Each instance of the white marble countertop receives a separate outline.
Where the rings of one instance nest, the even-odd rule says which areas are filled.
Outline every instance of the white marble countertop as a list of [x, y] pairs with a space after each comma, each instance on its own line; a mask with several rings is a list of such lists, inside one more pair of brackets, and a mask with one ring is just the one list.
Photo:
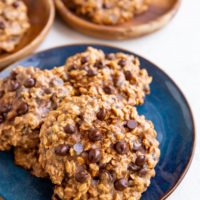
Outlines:
[[200, 0], [183, 0], [181, 8], [176, 16], [170, 24], [162, 30], [158, 32], [148, 36], [134, 40], [124, 41], [106, 41], [88, 37], [67, 28], [61, 21], [57, 19], [53, 26], [53, 27], [48, 36], [37, 51], [61, 45], [81, 42], [109, 44], [124, 48], [134, 52], [143, 56], [157, 64], [159, 66], [178, 84], [188, 100], [192, 108], [196, 124], [197, 141], [195, 155], [191, 166], [186, 176], [177, 189], [170, 195], [169, 200], [195, 200], [200, 199], [200, 141], [198, 136], [200, 129]]

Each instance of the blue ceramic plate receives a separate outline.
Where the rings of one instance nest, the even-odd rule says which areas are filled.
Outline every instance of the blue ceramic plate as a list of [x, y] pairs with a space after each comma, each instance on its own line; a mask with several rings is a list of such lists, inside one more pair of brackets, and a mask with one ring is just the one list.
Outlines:
[[[166, 198], [178, 185], [187, 171], [191, 162], [194, 150], [195, 134], [193, 119], [188, 103], [182, 93], [171, 78], [170, 78], [159, 68], [147, 60], [139, 56], [141, 62], [141, 66], [146, 68], [151, 76], [153, 77], [153, 82], [151, 86], [151, 94], [146, 97], [145, 104], [139, 107], [138, 108], [139, 113], [145, 115], [147, 119], [152, 120], [158, 133], [158, 138], [160, 142], [161, 156], [159, 163], [156, 168], [156, 177], [152, 179], [151, 185], [143, 195], [142, 200], [157, 200]], [[47, 180], [41, 180], [30, 175], [27, 171], [15, 166], [13, 161], [12, 152], [0, 153], [0, 195], [7, 200], [50, 200], [52, 192], [52, 184]], [[43, 69], [50, 69], [55, 66], [63, 65], [67, 57], [79, 52], [84, 51], [88, 45], [78, 45], [64, 46], [44, 51], [31, 56], [17, 63], [0, 73], [0, 78], [7, 76], [10, 70], [19, 64], [25, 66], [39, 66]], [[132, 53], [124, 50], [108, 46], [94, 45], [89, 45], [101, 49], [107, 53], [116, 52]]]

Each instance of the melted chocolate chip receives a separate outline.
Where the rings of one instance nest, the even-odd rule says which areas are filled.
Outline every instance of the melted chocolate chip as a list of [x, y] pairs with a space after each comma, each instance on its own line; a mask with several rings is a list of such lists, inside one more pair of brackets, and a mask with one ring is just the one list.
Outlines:
[[27, 103], [23, 102], [18, 106], [17, 110], [17, 114], [20, 115], [18, 116], [26, 114], [28, 112], [29, 108]]
[[88, 154], [88, 158], [89, 162], [94, 163], [95, 163], [99, 162], [101, 158], [101, 154], [100, 150], [96, 149], [91, 149]]
[[1, 99], [4, 95], [6, 93], [2, 90], [0, 90], [0, 97]]
[[89, 57], [82, 57], [81, 60], [81, 64], [83, 64], [87, 63], [89, 59], [87, 58]]
[[131, 72], [130, 71], [126, 71], [124, 72], [126, 80], [128, 80], [128, 81], [132, 80], [133, 76]]
[[97, 118], [102, 121], [105, 119], [106, 115], [106, 111], [103, 107], [102, 110], [101, 108], [97, 114]]
[[93, 129], [89, 129], [88, 133], [88, 137], [90, 141], [94, 142], [98, 141], [102, 139], [102, 134], [98, 129], [92, 128]]
[[146, 162], [146, 158], [145, 155], [140, 155], [136, 158], [135, 163], [135, 164], [142, 167], [145, 163]]
[[128, 170], [133, 171], [131, 172], [135, 172], [141, 169], [140, 167], [135, 164], [136, 163], [131, 162], [128, 166]]
[[134, 120], [129, 120], [126, 125], [129, 129], [135, 129], [137, 126], [137, 122]]
[[62, 145], [57, 145], [59, 146], [55, 147], [55, 153], [60, 156], [66, 156], [68, 153], [70, 148], [69, 145], [61, 144]]
[[49, 88], [45, 88], [44, 91], [44, 93], [48, 95], [52, 93], [52, 90]]
[[75, 175], [75, 180], [81, 183], [83, 183], [87, 180], [88, 176], [88, 175], [87, 171], [82, 169], [83, 170], [78, 171]]
[[3, 115], [0, 115], [0, 124], [4, 122], [4, 118]]
[[15, 8], [18, 8], [20, 4], [19, 3], [18, 1], [15, 2], [11, 5]]
[[54, 194], [51, 200], [61, 200], [57, 194]]
[[91, 69], [90, 68], [87, 72], [87, 75], [90, 77], [96, 76], [97, 74], [97, 72]]
[[9, 91], [16, 91], [20, 86], [20, 84], [16, 81], [13, 80], [10, 82]]
[[122, 154], [126, 154], [128, 151], [129, 150], [128, 145], [127, 143], [123, 141], [120, 141], [115, 144], [115, 149], [117, 152], [118, 153], [122, 155]]
[[103, 89], [106, 94], [112, 94], [112, 88], [109, 86], [105, 86]]
[[127, 63], [128, 62], [124, 59], [122, 59], [118, 61], [118, 65], [122, 66], [120, 67], [125, 67]]
[[2, 21], [0, 21], [0, 29], [3, 30], [6, 28], [5, 23]]
[[73, 125], [69, 125], [69, 124], [64, 127], [64, 132], [70, 134], [74, 134], [76, 131], [76, 127]]
[[72, 66], [69, 66], [68, 70], [69, 72], [75, 70], [76, 70], [76, 69], [75, 65], [70, 65]]
[[128, 187], [128, 183], [126, 179], [122, 178], [123, 179], [119, 179], [115, 181], [114, 186], [116, 190], [122, 191]]
[[94, 68], [95, 67], [99, 69], [102, 69], [106, 66], [104, 66], [102, 61], [98, 61], [94, 64]]
[[36, 80], [32, 78], [27, 79], [24, 83], [24, 86], [27, 88], [31, 88], [35, 86], [36, 82]]

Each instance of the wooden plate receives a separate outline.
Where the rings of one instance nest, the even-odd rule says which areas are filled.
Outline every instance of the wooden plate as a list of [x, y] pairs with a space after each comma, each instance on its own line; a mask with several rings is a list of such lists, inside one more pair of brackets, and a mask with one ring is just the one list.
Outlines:
[[145, 35], [156, 31], [160, 29], [170, 21], [173, 17], [177, 11], [180, 5], [180, 0], [153, 0], [150, 7], [148, 11], [134, 18], [133, 20], [122, 25], [112, 26], [98, 25], [88, 21], [74, 14], [67, 8], [65, 4], [67, 0], [55, 0], [56, 7], [58, 11], [66, 23], [73, 28], [83, 33], [88, 35], [105, 39], [126, 39], [133, 38]]
[[43, 40], [47, 34], [54, 20], [55, 12], [55, 10], [54, 5], [52, 0], [23, 0], [26, 4], [28, 8], [28, 12], [31, 25], [31, 27], [28, 32], [17, 47], [14, 52], [0, 54], [0, 70], [7, 65], [21, 58], [26, 56], [35, 50], [35, 49]]

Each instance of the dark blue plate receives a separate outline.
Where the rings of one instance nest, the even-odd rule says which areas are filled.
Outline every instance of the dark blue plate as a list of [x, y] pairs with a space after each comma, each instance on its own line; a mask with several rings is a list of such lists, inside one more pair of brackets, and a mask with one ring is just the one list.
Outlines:
[[[141, 66], [146, 68], [151, 76], [153, 77], [153, 82], [151, 86], [151, 94], [145, 98], [145, 104], [139, 107], [138, 108], [139, 113], [145, 115], [147, 119], [152, 120], [158, 133], [158, 138], [160, 142], [161, 156], [159, 163], [156, 168], [156, 177], [152, 179], [151, 185], [143, 195], [142, 200], [157, 200], [166, 198], [178, 185], [186, 173], [191, 162], [194, 150], [195, 138], [195, 131], [192, 113], [186, 100], [182, 93], [171, 78], [170, 78], [160, 69], [158, 67], [142, 57], [138, 56], [141, 62]], [[38, 179], [30, 175], [27, 171], [15, 166], [11, 152], [4, 153], [0, 153], [0, 195], [7, 200], [49, 200], [52, 193], [52, 184], [47, 180]], [[76, 45], [64, 46], [44, 51], [31, 56], [13, 65], [0, 73], [0, 78], [7, 76], [10, 70], [19, 64], [25, 66], [39, 66], [43, 69], [50, 69], [55, 66], [63, 65], [67, 57], [79, 52], [84, 51], [88, 45], [82, 45], [78, 44]], [[132, 53], [124, 50], [108, 46], [94, 45], [89, 45], [101, 49], [107, 53], [118, 52]]]

